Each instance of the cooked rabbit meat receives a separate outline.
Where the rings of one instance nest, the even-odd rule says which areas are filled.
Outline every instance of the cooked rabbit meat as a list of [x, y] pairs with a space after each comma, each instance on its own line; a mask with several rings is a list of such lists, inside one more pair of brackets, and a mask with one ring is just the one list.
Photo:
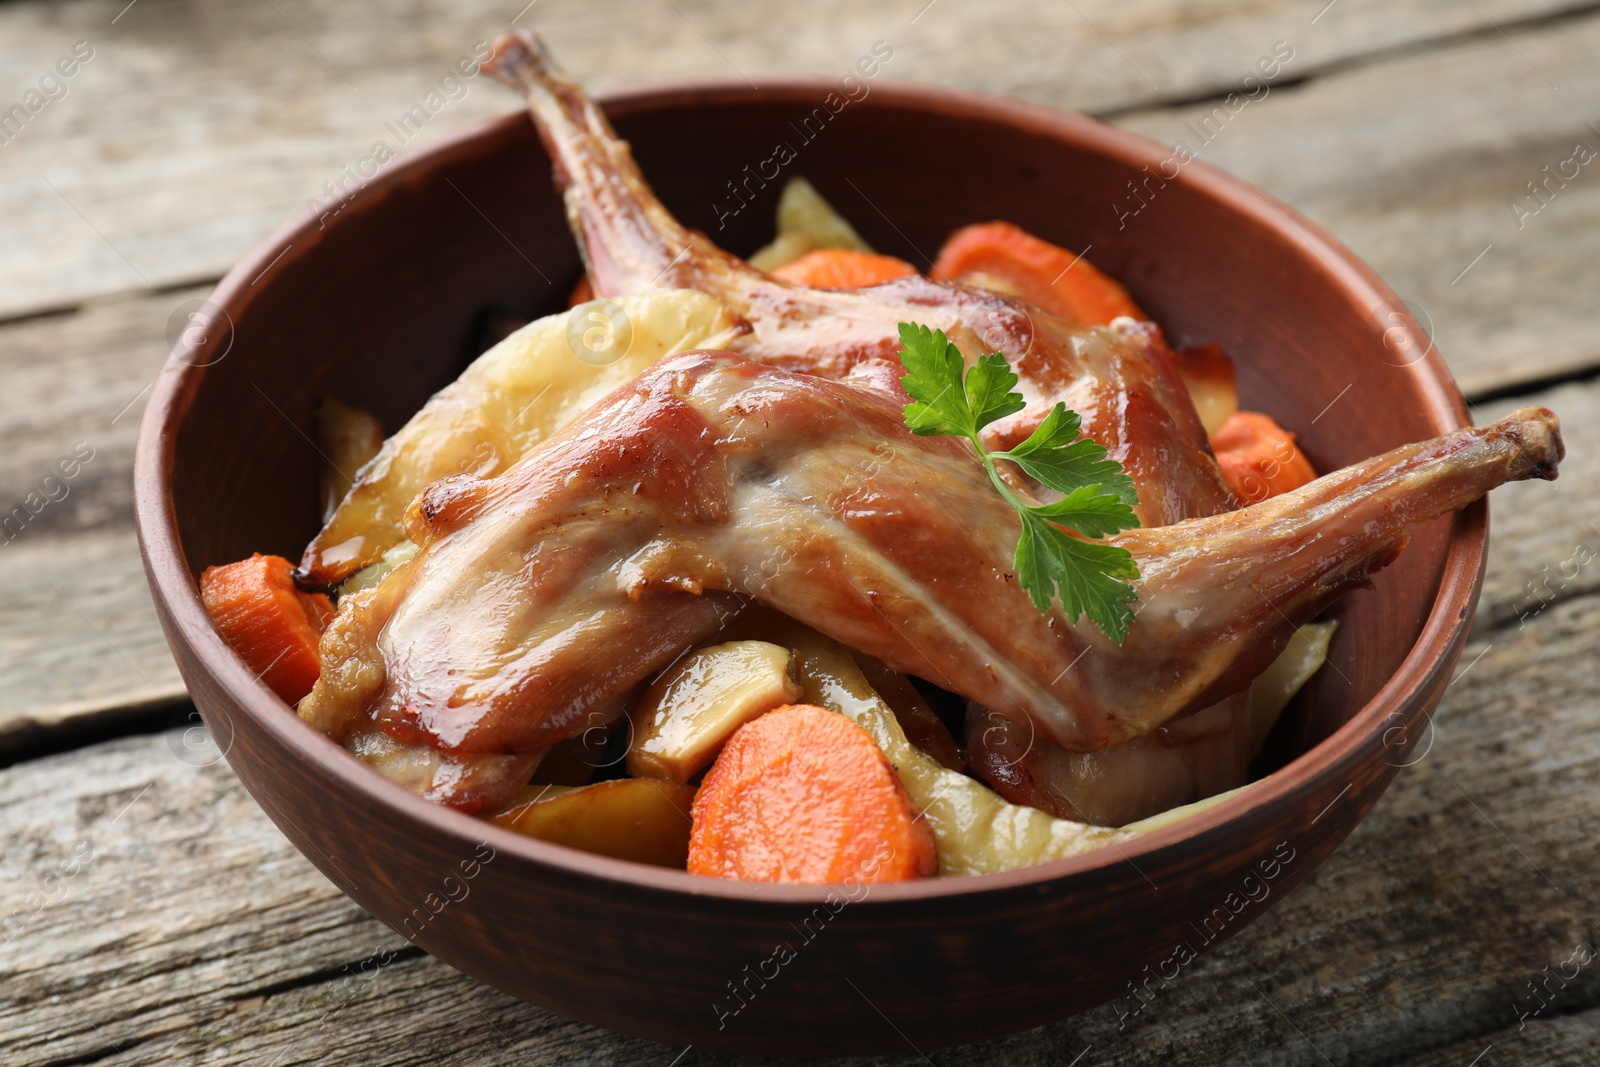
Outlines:
[[966, 721], [966, 751], [971, 769], [1007, 801], [1041, 809], [1059, 818], [1103, 826], [1121, 826], [1243, 785], [1247, 780], [1250, 746], [1250, 690], [1246, 688], [1207, 708], [1167, 723], [1144, 735], [1092, 752], [1071, 752], [1039, 739], [1031, 723], [1014, 721], [976, 703], [969, 703]]
[[992, 488], [971, 448], [954, 438], [916, 437], [904, 425], [892, 368], [864, 368], [850, 384], [785, 372], [729, 353], [701, 352], [669, 359], [644, 372], [498, 479], [459, 477], [433, 484], [419, 499], [410, 519], [420, 553], [338, 615], [323, 640], [324, 674], [300, 712], [329, 732], [344, 736], [370, 718], [401, 740], [423, 740], [456, 753], [533, 752], [577, 731], [592, 709], [714, 633], [741, 596], [754, 598], [906, 673], [929, 678], [970, 699], [1031, 721], [1043, 739], [1075, 751], [1092, 751], [1143, 733], [1237, 691], [1267, 664], [1295, 627], [1390, 558], [1409, 527], [1466, 505], [1508, 479], [1554, 476], [1561, 449], [1556, 417], [1545, 409], [1523, 409], [1491, 425], [1400, 448], [1248, 509], [1120, 535], [1141, 569], [1139, 610], [1120, 649], [1090, 623], [1037, 612], [1011, 572], [1019, 520]]
[[1083, 429], [1123, 465], [1138, 486], [1140, 522], [1151, 527], [1232, 508], [1234, 501], [1209, 450], [1203, 426], [1154, 327], [1128, 321], [1116, 329], [1075, 327], [1026, 303], [990, 292], [911, 276], [861, 290], [817, 289], [783, 283], [719, 248], [703, 235], [683, 227], [657, 199], [595, 102], [555, 65], [539, 38], [516, 29], [500, 36], [484, 69], [526, 95], [532, 116], [554, 163], [556, 177], [596, 294], [609, 297], [661, 287], [695, 289], [715, 297], [748, 322], [753, 331], [728, 347], [776, 367], [839, 379], [861, 360], [895, 358], [899, 322], [917, 322], [944, 330], [970, 360], [998, 348], [1016, 370], [1028, 408], [988, 429], [993, 447], [1005, 448], [1027, 436], [1058, 400], [1082, 415]]

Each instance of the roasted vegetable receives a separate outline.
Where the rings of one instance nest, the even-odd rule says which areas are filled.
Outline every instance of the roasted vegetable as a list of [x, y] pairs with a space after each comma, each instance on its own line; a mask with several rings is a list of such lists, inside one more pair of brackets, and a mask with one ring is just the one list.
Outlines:
[[352, 575], [338, 587], [338, 595], [342, 597], [374, 587], [391, 571], [400, 564], [412, 558], [418, 552], [418, 547], [414, 542], [403, 540], [386, 551], [378, 561]]
[[1248, 506], [1299, 488], [1315, 480], [1316, 473], [1296, 445], [1295, 435], [1279, 426], [1270, 416], [1255, 412], [1241, 411], [1231, 415], [1212, 437], [1211, 442], [1225, 478], [1241, 504]]
[[781, 193], [777, 213], [777, 235], [774, 241], [751, 256], [748, 262], [758, 269], [771, 272], [817, 249], [840, 249], [869, 253], [873, 251], [847, 221], [803, 177], [789, 179]]
[[1288, 702], [1324, 664], [1337, 623], [1330, 621], [1301, 626], [1271, 665], [1255, 680], [1252, 690], [1250, 758], [1255, 758]]
[[346, 405], [330, 397], [323, 400], [317, 409], [317, 428], [320, 451], [324, 461], [319, 480], [323, 505], [322, 514], [324, 523], [331, 518], [363, 467], [378, 454], [383, 442], [382, 426], [376, 418], [362, 409]]
[[684, 783], [710, 764], [724, 744], [740, 727], [770, 709], [799, 700], [801, 690], [790, 674], [790, 651], [764, 641], [736, 641], [696, 649], [679, 660], [649, 687], [633, 714], [634, 738], [627, 757], [627, 769], [633, 776], [666, 778]]
[[528, 787], [516, 801], [491, 819], [495, 823], [531, 837], [607, 856], [666, 867], [684, 868], [687, 862], [694, 788], [656, 779], [617, 779], [574, 788], [552, 785]]
[[318, 640], [334, 611], [326, 595], [302, 593], [295, 585], [288, 560], [258, 553], [245, 560], [205, 569], [199, 582], [202, 599], [221, 633], [249, 669], [285, 701], [293, 706], [310, 691], [319, 675]]
[[401, 524], [407, 507], [428, 484], [453, 474], [497, 475], [606, 394], [664, 356], [699, 347], [723, 347], [738, 333], [739, 325], [716, 299], [689, 291], [663, 290], [621, 298], [614, 303], [593, 303], [530, 323], [478, 358], [456, 381], [439, 392], [389, 440], [357, 479], [330, 520], [307, 549], [301, 565], [316, 581], [333, 584], [372, 564], [403, 539]]
[[1113, 319], [1124, 316], [1145, 322], [1148, 318], [1124, 288], [1078, 254], [1043, 240], [1010, 223], [998, 221], [967, 226], [954, 232], [943, 245], [930, 273], [933, 278], [981, 285], [1000, 280], [999, 289], [1009, 295], [1017, 295], [1073, 324], [1108, 325]]
[[1176, 350], [1173, 354], [1173, 361], [1188, 391], [1207, 434], [1214, 435], [1238, 409], [1236, 370], [1231, 358], [1217, 345], [1210, 344]]
[[771, 711], [740, 727], [727, 743], [695, 797], [688, 863], [690, 873], [748, 881], [811, 884], [877, 884], [930, 876], [937, 870], [934, 840], [881, 749], [860, 726], [830, 710], [810, 705], [789, 705]]
[[799, 285], [827, 288], [863, 288], [917, 273], [912, 265], [895, 257], [869, 253], [835, 249], [820, 249], [807, 253], [796, 260], [772, 271], [773, 277]]

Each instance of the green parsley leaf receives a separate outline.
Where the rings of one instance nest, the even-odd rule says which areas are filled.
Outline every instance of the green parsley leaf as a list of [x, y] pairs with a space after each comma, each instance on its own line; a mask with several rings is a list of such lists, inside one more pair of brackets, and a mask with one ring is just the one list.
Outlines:
[[964, 359], [955, 345], [948, 342], [942, 331], [930, 331], [928, 327], [902, 322], [898, 327], [901, 341], [900, 360], [907, 373], [901, 382], [915, 401], [905, 408], [904, 416], [907, 426], [918, 435], [972, 436], [977, 431], [963, 386]]
[[1066, 526], [1088, 537], [1103, 537], [1112, 535], [1122, 530], [1137, 527], [1139, 522], [1131, 507], [1115, 494], [1106, 492], [1103, 485], [1084, 485], [1072, 490], [1060, 500], [1030, 508], [1031, 513], [1059, 525]]
[[1108, 458], [1106, 450], [1091, 439], [1080, 437], [1080, 421], [1077, 415], [1059, 402], [1029, 438], [1007, 452], [996, 453], [994, 457], [1012, 460], [1030, 476], [1053, 490], [1065, 493], [1086, 484], [1097, 484], [1131, 506], [1138, 503], [1136, 488], [1119, 463]]
[[981, 429], [1003, 417], [1023, 410], [1025, 403], [1020, 393], [1013, 391], [1019, 380], [1001, 353], [995, 352], [981, 357], [966, 375], [964, 389], [976, 429]]
[[[1128, 605], [1138, 598], [1128, 581], [1137, 580], [1139, 573], [1130, 553], [1116, 546], [1073, 538], [1062, 533], [1049, 523], [1033, 514], [1023, 512], [1024, 535], [1019, 541], [1017, 556], [1020, 576], [1025, 542], [1035, 555], [1045, 558], [1044, 569], [1056, 586], [1065, 614], [1074, 621], [1084, 614], [1119, 645], [1124, 640], [1133, 615]], [[1036, 607], [1040, 604], [1040, 594], [1029, 588]], [[1039, 610], [1047, 610], [1049, 595], [1045, 592], [1045, 606]]]
[[[961, 354], [942, 332], [919, 324], [900, 323], [900, 359], [907, 374], [900, 380], [913, 400], [903, 410], [907, 426], [917, 434], [967, 437], [983, 462], [993, 484], [1018, 513], [1022, 524], [1013, 564], [1021, 586], [1041, 613], [1047, 613], [1057, 598], [1071, 623], [1085, 615], [1119, 645], [1126, 637], [1137, 595], [1129, 583], [1140, 578], [1137, 566], [1128, 550], [1093, 540], [1140, 525], [1131, 507], [1139, 502], [1133, 481], [1101, 445], [1081, 435], [1080, 417], [1058, 402], [1028, 439], [1006, 452], [988, 453], [978, 434], [985, 426], [1025, 408], [1017, 377], [1001, 352], [984, 355], [968, 370]], [[1021, 499], [999, 475], [996, 460], [1013, 462], [1036, 481], [1064, 496], [1042, 505]]]

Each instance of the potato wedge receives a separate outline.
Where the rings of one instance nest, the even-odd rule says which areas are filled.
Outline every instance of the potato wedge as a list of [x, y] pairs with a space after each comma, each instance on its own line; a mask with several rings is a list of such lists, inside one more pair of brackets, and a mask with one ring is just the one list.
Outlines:
[[1213, 435], [1238, 409], [1235, 367], [1230, 357], [1217, 345], [1209, 344], [1201, 346], [1176, 350], [1173, 354], [1173, 361], [1189, 393], [1208, 435]]
[[328, 396], [319, 405], [316, 416], [319, 447], [325, 462], [319, 478], [322, 501], [322, 515], [325, 522], [332, 516], [365, 465], [379, 453], [384, 439], [381, 423], [366, 410], [346, 405]]
[[745, 640], [708, 646], [689, 652], [652, 684], [633, 713], [634, 737], [627, 758], [627, 771], [637, 777], [666, 778], [682, 784], [710, 764], [731, 735], [741, 726], [773, 708], [799, 700], [801, 689], [790, 673], [791, 651], [768, 641]]
[[427, 484], [454, 473], [496, 476], [607, 393], [661, 358], [690, 349], [724, 347], [745, 328], [715, 298], [685, 290], [665, 290], [624, 297], [608, 307], [596, 302], [533, 322], [482, 355], [453, 383], [439, 392], [391, 438], [359, 476], [328, 522], [307, 549], [301, 565], [316, 581], [333, 584], [372, 564], [403, 539], [402, 524], [406, 508]]
[[750, 256], [749, 262], [758, 269], [770, 272], [794, 262], [819, 247], [814, 239], [808, 234], [799, 231], [779, 232], [774, 240]]
[[1324, 665], [1337, 622], [1328, 622], [1306, 624], [1297, 630], [1278, 657], [1253, 683], [1251, 698], [1251, 728], [1250, 759], [1255, 758], [1286, 705], [1302, 687]]
[[579, 787], [533, 786], [523, 791], [517, 801], [491, 819], [495, 823], [528, 836], [611, 857], [678, 869], [686, 868], [694, 787], [652, 779], [618, 779]]
[[874, 251], [805, 178], [795, 177], [788, 181], [781, 192], [777, 212], [777, 235], [774, 241], [751, 256], [748, 261], [760, 270], [771, 271], [787, 264], [816, 249], [829, 248], [869, 252]]

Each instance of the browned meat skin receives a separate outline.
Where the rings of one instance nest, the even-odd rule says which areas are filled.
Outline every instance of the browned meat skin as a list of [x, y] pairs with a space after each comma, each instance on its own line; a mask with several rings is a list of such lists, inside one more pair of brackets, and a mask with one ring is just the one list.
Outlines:
[[587, 712], [714, 631], [734, 594], [752, 597], [902, 671], [932, 679], [973, 700], [1031, 720], [1043, 740], [1087, 752], [1133, 737], [1241, 689], [1274, 656], [1293, 629], [1386, 559], [1410, 526], [1469, 503], [1509, 478], [1553, 477], [1560, 450], [1556, 418], [1544, 409], [1524, 409], [1494, 424], [1398, 449], [1248, 509], [1121, 536], [1144, 574], [1137, 617], [1121, 649], [1088, 623], [1037, 613], [1010, 570], [1019, 524], [965, 442], [911, 435], [881, 373], [865, 372], [855, 385], [792, 374], [727, 353], [693, 353], [658, 363], [498, 479], [449, 478], [424, 492], [413, 519], [422, 551], [335, 622], [323, 639], [324, 673], [301, 714], [338, 732], [373, 717], [393, 735], [461, 752], [532, 752], [578, 730]]
[[1091, 753], [1071, 752], [1038, 739], [1030, 723], [1015, 721], [969, 701], [965, 735], [970, 768], [1006, 800], [1038, 808], [1060, 818], [1102, 826], [1121, 826], [1236, 787], [1247, 782], [1250, 744], [1250, 691], [1248, 687], [1209, 707], [1172, 721], [1145, 734]]
[[469, 812], [494, 811], [504, 806], [526, 785], [544, 753], [488, 754], [448, 753], [426, 744], [399, 742], [370, 721], [346, 740], [346, 747], [358, 758], [379, 770], [383, 775], [424, 798]]
[[943, 329], [970, 359], [998, 348], [1018, 372], [1028, 409], [988, 429], [990, 444], [1002, 449], [1026, 436], [1058, 400], [1082, 415], [1084, 431], [1105, 447], [1132, 475], [1140, 493], [1139, 518], [1150, 527], [1235, 506], [1186, 391], [1154, 329], [1130, 321], [1116, 329], [1074, 327], [1018, 299], [912, 276], [863, 290], [824, 290], [784, 284], [680, 225], [652, 193], [627, 148], [583, 89], [559, 70], [538, 38], [520, 29], [500, 36], [484, 69], [524, 94], [547, 149], [596, 293], [605, 297], [660, 287], [695, 289], [714, 296], [751, 323], [752, 333], [733, 346], [740, 353], [778, 367], [839, 379], [861, 360], [895, 358], [899, 322], [912, 321]]

